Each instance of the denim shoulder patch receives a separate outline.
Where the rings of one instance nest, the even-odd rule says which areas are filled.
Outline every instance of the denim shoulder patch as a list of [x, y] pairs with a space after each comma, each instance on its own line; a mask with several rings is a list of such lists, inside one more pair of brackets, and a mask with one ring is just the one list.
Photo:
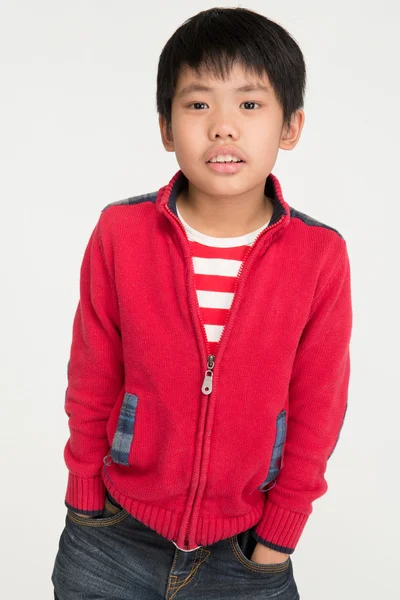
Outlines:
[[324, 223], [319, 221], [308, 215], [290, 206], [290, 212], [291, 218], [298, 218], [306, 224], [312, 226], [318, 226], [335, 231], [342, 239], [343, 237], [340, 232], [336, 229]]
[[108, 208], [112, 206], [121, 205], [125, 205], [138, 204], [144, 202], [151, 202], [155, 203], [157, 197], [158, 191], [151, 192], [115, 201], [108, 204], [102, 209], [102, 212]]

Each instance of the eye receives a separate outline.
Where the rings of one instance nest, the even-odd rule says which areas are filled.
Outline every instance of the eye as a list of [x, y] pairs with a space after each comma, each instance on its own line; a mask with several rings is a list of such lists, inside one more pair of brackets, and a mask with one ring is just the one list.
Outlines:
[[195, 105], [203, 105], [206, 103], [200, 102], [195, 102], [190, 104], [189, 103], [188, 108]]
[[258, 104], [256, 105], [261, 106], [260, 104], [252, 101], [247, 101], [242, 103], [243, 104], [251, 105]]

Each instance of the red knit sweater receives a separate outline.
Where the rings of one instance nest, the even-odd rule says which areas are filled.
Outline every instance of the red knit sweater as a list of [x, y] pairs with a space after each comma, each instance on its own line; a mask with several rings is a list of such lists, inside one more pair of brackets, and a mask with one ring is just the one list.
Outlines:
[[176, 212], [176, 196], [188, 181], [180, 169], [167, 185], [154, 192], [112, 203], [103, 208], [85, 249], [80, 276], [80, 296], [74, 320], [65, 403], [71, 433], [63, 454], [69, 472], [65, 503], [71, 510], [94, 516], [102, 513], [106, 488], [128, 512], [187, 552], [218, 541], [254, 526], [253, 536], [264, 545], [289, 554], [294, 551], [312, 509], [312, 502], [328, 491], [324, 473], [339, 437], [346, 413], [350, 368], [349, 348], [352, 324], [350, 270], [346, 242], [338, 231], [287, 205], [276, 177], [272, 174], [266, 179], [265, 192], [275, 203], [272, 219], [250, 248], [236, 285], [234, 298], [216, 355], [210, 351], [196, 295], [189, 241]]

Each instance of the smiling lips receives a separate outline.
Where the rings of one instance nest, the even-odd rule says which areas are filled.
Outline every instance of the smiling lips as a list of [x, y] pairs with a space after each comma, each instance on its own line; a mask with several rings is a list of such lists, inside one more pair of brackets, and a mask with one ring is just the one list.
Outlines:
[[206, 162], [206, 166], [214, 171], [219, 173], [234, 174], [238, 172], [242, 169], [246, 162], [242, 161], [243, 162]]
[[206, 157], [206, 163], [209, 163], [210, 159], [214, 159], [214, 165], [215, 163], [215, 159], [222, 161], [225, 156], [227, 160], [232, 161], [234, 158], [241, 161], [245, 162], [245, 159], [243, 155], [240, 150], [233, 146], [217, 146], [210, 150]]
[[239, 162], [243, 162], [238, 158], [230, 154], [222, 155], [223, 154], [218, 154], [218, 155], [212, 158], [209, 162], [215, 163], [218, 162], [222, 163], [223, 162], [235, 162], [235, 163]]

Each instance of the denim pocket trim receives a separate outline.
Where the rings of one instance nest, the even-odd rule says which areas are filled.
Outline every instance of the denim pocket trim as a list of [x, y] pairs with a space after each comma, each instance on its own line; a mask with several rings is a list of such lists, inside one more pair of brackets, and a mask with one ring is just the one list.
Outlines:
[[284, 572], [289, 569], [291, 562], [291, 557], [289, 556], [284, 562], [278, 563], [270, 563], [264, 564], [255, 562], [246, 557], [239, 543], [237, 534], [229, 538], [230, 545], [233, 553], [237, 560], [248, 570], [261, 573], [272, 574], [276, 574]]
[[138, 396], [132, 393], [125, 392], [118, 420], [117, 427], [113, 440], [111, 448], [111, 459], [116, 463], [129, 466], [129, 455], [133, 439], [136, 414], [138, 400]]
[[269, 467], [268, 475], [262, 484], [257, 489], [264, 491], [269, 491], [264, 487], [276, 479], [283, 465], [283, 450], [286, 437], [287, 426], [286, 417], [286, 410], [282, 410], [277, 416], [276, 421], [276, 435]]
[[106, 499], [102, 515], [95, 517], [84, 517], [80, 516], [73, 511], [68, 509], [67, 513], [68, 519], [76, 524], [91, 527], [107, 527], [115, 525], [121, 522], [129, 516], [129, 513], [124, 509], [120, 509], [113, 505]]

